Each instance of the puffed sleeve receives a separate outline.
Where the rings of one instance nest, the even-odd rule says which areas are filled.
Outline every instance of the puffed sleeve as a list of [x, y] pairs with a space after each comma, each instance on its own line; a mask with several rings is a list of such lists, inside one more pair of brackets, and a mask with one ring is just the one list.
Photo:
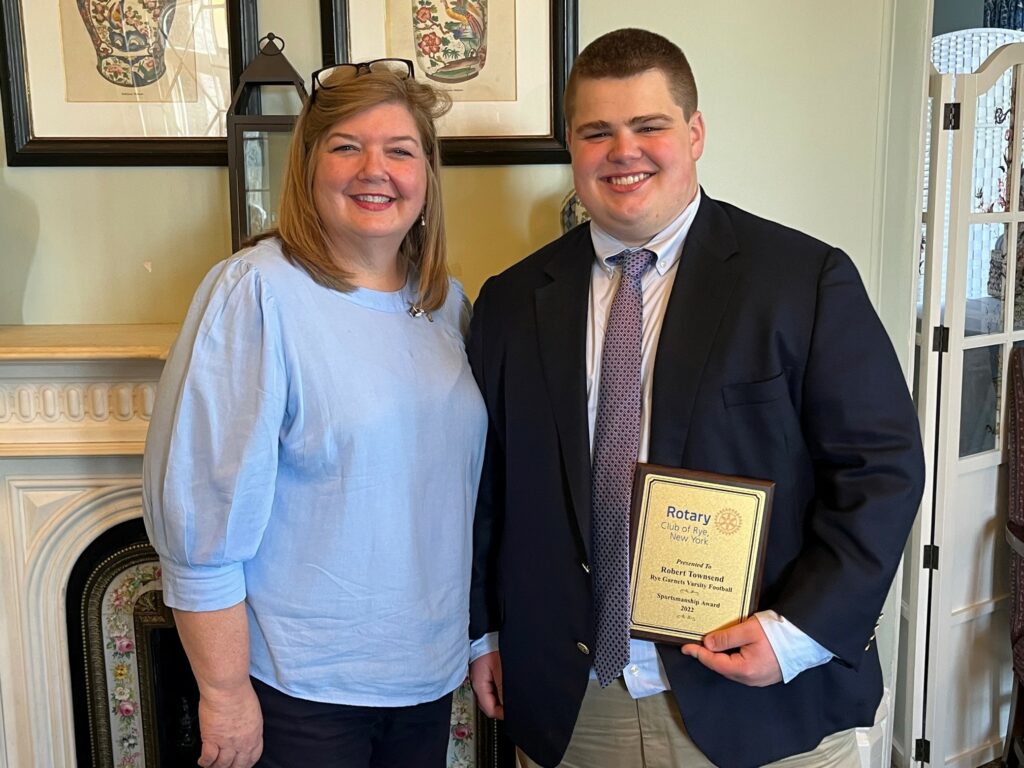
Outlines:
[[219, 264], [208, 274], [196, 294], [162, 375], [148, 434], [143, 467], [143, 506], [147, 533], [162, 562], [164, 599], [169, 606], [191, 611], [215, 610], [232, 606], [246, 597], [243, 565], [258, 548], [270, 514], [275, 490], [279, 437], [286, 412], [287, 380], [277, 308], [256, 267], [236, 258]]

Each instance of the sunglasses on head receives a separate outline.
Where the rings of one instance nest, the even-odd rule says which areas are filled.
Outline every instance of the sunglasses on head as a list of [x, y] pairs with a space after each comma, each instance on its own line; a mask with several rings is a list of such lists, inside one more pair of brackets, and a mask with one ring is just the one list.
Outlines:
[[414, 78], [413, 64], [411, 60], [396, 58], [382, 58], [365, 62], [353, 63], [343, 63], [324, 67], [312, 73], [312, 88], [311, 99], [314, 99], [318, 90], [328, 90], [360, 76], [371, 73], [389, 73], [402, 79]]

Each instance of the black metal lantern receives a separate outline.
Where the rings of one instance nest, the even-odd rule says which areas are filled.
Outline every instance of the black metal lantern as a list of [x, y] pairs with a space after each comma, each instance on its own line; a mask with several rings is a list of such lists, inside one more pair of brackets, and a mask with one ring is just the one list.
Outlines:
[[277, 208], [291, 135], [296, 121], [296, 114], [261, 114], [260, 86], [293, 85], [303, 104], [308, 96], [302, 79], [283, 54], [284, 40], [269, 32], [260, 42], [258, 54], [241, 75], [227, 115], [228, 155], [233, 250], [237, 250], [247, 238], [273, 228], [277, 223]]

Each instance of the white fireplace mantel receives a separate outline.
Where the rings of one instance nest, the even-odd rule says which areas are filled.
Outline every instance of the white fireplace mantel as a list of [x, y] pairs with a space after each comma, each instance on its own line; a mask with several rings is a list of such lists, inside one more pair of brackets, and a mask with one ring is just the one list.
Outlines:
[[71, 768], [76, 765], [65, 613], [65, 590], [71, 570], [84, 549], [103, 532], [141, 514], [141, 457], [157, 382], [178, 326], [168, 325], [128, 326], [0, 326], [0, 768], [36, 766]]
[[141, 326], [92, 326], [0, 326], [0, 456], [117, 455], [140, 455], [155, 394], [155, 385], [178, 327], [173, 325]]

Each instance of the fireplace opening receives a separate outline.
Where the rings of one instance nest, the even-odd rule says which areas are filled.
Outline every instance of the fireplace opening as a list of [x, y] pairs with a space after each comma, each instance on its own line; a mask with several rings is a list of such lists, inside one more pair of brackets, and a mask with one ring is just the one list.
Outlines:
[[163, 603], [159, 564], [156, 553], [148, 543], [141, 519], [120, 524], [101, 535], [85, 550], [72, 570], [67, 589], [67, 622], [77, 763], [82, 768], [146, 768], [194, 765], [202, 749], [198, 723], [198, 690], [176, 631], [171, 610]]

